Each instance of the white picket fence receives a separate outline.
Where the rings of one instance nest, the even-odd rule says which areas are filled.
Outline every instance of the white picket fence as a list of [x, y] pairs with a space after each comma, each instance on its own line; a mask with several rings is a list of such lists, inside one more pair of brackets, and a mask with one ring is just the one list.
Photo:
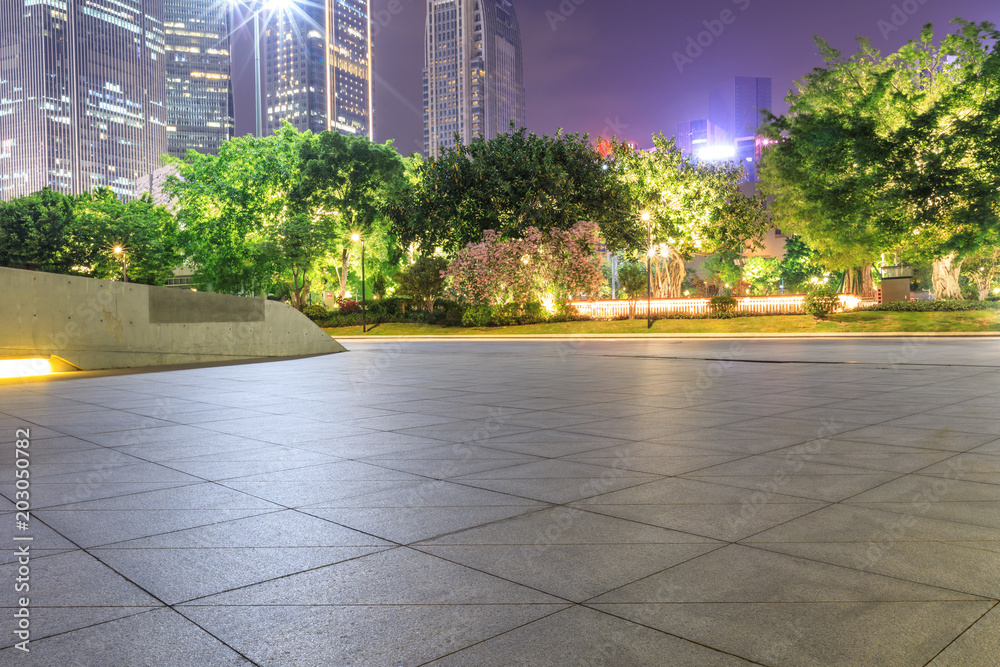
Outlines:
[[[806, 295], [783, 295], [777, 296], [737, 297], [737, 311], [746, 314], [803, 313], [803, 302]], [[711, 312], [710, 299], [690, 297], [674, 299], [653, 299], [649, 304], [649, 309], [652, 315], [676, 314], [707, 314]], [[602, 301], [580, 301], [571, 303], [581, 315], [595, 319], [611, 319], [629, 316], [629, 300], [604, 300]], [[843, 310], [852, 310], [860, 306], [876, 305], [877, 299], [864, 300], [852, 295], [840, 294], [840, 298]], [[647, 317], [647, 299], [640, 299], [635, 302], [635, 317]]]

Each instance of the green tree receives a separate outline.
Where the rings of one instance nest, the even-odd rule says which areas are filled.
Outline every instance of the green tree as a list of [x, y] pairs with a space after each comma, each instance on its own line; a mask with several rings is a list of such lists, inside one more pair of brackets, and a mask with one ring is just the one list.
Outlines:
[[[75, 200], [74, 233], [74, 253], [80, 265], [89, 268], [89, 275], [96, 278], [110, 279], [122, 277], [123, 259], [127, 264], [127, 275], [130, 282], [154, 285], [162, 285], [173, 276], [173, 270], [182, 264], [178, 238], [179, 230], [175, 217], [163, 206], [155, 204], [149, 194], [126, 202], [121, 201], [114, 192], [107, 188], [99, 188], [93, 192], [81, 195]], [[115, 247], [123, 248], [124, 255], [120, 257], [112, 252]]]
[[448, 267], [448, 263], [443, 257], [419, 257], [412, 265], [405, 268], [394, 276], [398, 286], [396, 293], [413, 300], [423, 302], [428, 313], [433, 312], [435, 300], [439, 297], [444, 287], [445, 279], [442, 274]]
[[401, 240], [406, 244], [415, 243], [427, 252], [439, 248], [452, 252], [481, 241], [486, 230], [496, 231], [505, 239], [519, 239], [529, 227], [545, 232], [553, 229], [567, 230], [580, 221], [598, 222], [606, 243], [612, 249], [634, 247], [635, 231], [626, 216], [626, 191], [608, 168], [608, 163], [594, 148], [586, 135], [558, 133], [554, 136], [540, 136], [512, 127], [511, 131], [488, 140], [474, 139], [469, 146], [461, 145], [418, 165], [416, 181], [397, 194], [388, 209]]
[[626, 296], [629, 302], [629, 319], [635, 319], [636, 300], [646, 295], [647, 289], [647, 275], [645, 266], [638, 262], [625, 262], [618, 267], [618, 278], [620, 289]]
[[934, 259], [935, 290], [939, 298], [961, 298], [958, 280], [962, 257], [982, 245], [998, 226], [995, 158], [998, 133], [998, 55], [994, 45], [998, 35], [991, 24], [972, 24], [958, 19], [959, 29], [936, 45], [931, 26], [924, 26], [920, 39], [885, 57], [863, 39], [855, 56], [846, 57], [821, 40], [816, 40], [827, 65], [802, 78], [788, 97], [790, 113], [782, 118], [770, 117], [767, 132], [776, 143], [766, 151], [762, 171], [762, 188], [776, 198], [772, 206], [780, 227], [798, 234], [819, 253], [822, 262], [836, 269], [858, 269], [863, 296], [870, 291], [870, 267], [883, 253], [898, 252], [911, 259]]
[[388, 204], [389, 197], [403, 189], [406, 176], [405, 163], [390, 142], [383, 145], [372, 142], [365, 137], [346, 136], [333, 132], [324, 132], [307, 138], [300, 147], [299, 156], [302, 166], [302, 178], [290, 191], [289, 202], [292, 209], [314, 223], [323, 247], [333, 256], [325, 263], [337, 277], [340, 299], [346, 294], [352, 249], [359, 245], [352, 242], [352, 235], [357, 234], [365, 239], [367, 256], [391, 265], [397, 262], [400, 254], [389, 232], [389, 224], [384, 214]]
[[767, 232], [763, 216], [763, 200], [757, 197], [745, 197], [738, 188], [743, 176], [743, 168], [732, 163], [703, 163], [682, 153], [673, 139], [660, 134], [653, 137], [655, 151], [639, 151], [613, 140], [614, 173], [627, 189], [631, 238], [638, 239], [632, 247], [646, 247], [647, 227], [641, 218], [648, 213], [650, 246], [645, 250], [653, 256], [653, 295], [658, 298], [679, 296], [686, 273], [685, 262], [696, 253], [711, 253], [731, 247], [740, 248]]
[[74, 199], [46, 188], [31, 195], [0, 203], [0, 266], [46, 271], [56, 273], [69, 273], [81, 260], [73, 254], [72, 239], [74, 223]]
[[198, 282], [210, 285], [214, 292], [254, 295], [264, 292], [286, 268], [274, 234], [280, 235], [294, 217], [288, 206], [288, 195], [300, 178], [300, 148], [310, 133], [300, 133], [288, 123], [269, 137], [260, 138], [244, 136], [223, 143], [217, 156], [189, 151], [184, 160], [172, 160], [180, 174], [167, 185], [168, 192], [177, 199], [179, 222], [182, 226], [181, 238], [186, 260], [195, 267]]
[[1000, 247], [993, 245], [980, 248], [966, 256], [962, 266], [963, 275], [976, 287], [979, 300], [983, 301], [990, 295], [994, 286], [1000, 278]]

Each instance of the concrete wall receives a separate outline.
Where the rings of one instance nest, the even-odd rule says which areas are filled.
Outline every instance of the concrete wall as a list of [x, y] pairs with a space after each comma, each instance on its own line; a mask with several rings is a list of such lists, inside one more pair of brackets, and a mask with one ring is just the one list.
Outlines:
[[34, 357], [55, 355], [84, 370], [92, 370], [326, 354], [343, 351], [343, 347], [299, 312], [284, 303], [5, 268], [0, 268], [0, 358]]

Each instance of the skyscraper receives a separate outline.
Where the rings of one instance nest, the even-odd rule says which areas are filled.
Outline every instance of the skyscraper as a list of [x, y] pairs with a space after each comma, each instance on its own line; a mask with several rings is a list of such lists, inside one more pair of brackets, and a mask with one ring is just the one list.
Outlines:
[[233, 136], [234, 120], [231, 75], [229, 4], [223, 1], [207, 2], [203, 0], [165, 0], [165, 22], [167, 133], [169, 154], [182, 158], [189, 148], [202, 153], [217, 154], [220, 144]]
[[710, 120], [721, 128], [732, 139], [737, 159], [747, 169], [747, 181], [757, 181], [756, 166], [759, 159], [758, 137], [755, 132], [762, 122], [761, 111], [771, 109], [772, 101], [772, 83], [770, 78], [743, 77], [733, 77], [712, 91], [710, 95]]
[[266, 64], [266, 130], [273, 133], [286, 120], [300, 130], [317, 132], [328, 130], [374, 138], [372, 99], [372, 48], [369, 0], [303, 0], [278, 10], [268, 18], [265, 36]]
[[476, 137], [489, 139], [508, 130], [511, 120], [519, 127], [525, 124], [523, 65], [520, 33], [514, 6], [507, 0], [428, 0], [425, 40], [425, 66], [423, 76], [424, 116], [424, 151], [426, 156], [437, 156], [442, 148], [454, 148], [456, 132], [466, 144]]
[[105, 185], [124, 197], [133, 197], [136, 177], [154, 170], [167, 149], [166, 126], [163, 0], [92, 0], [68, 3], [54, 0], [3, 0], [0, 4], [0, 196], [5, 199], [26, 195], [47, 186], [66, 193], [80, 193]]

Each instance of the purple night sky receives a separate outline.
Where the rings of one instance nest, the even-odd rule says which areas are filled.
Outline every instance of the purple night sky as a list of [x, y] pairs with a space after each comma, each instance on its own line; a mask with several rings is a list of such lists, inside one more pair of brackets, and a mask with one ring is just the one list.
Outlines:
[[[867, 36], [886, 53], [919, 36], [921, 25], [932, 22], [941, 34], [955, 17], [1000, 24], [1000, 6], [996, 0], [693, 0], [668, 2], [648, 0], [512, 0], [518, 15], [523, 43], [528, 128], [538, 133], [552, 133], [560, 127], [569, 132], [589, 132], [592, 136], [613, 134], [647, 147], [654, 131], [672, 135], [678, 122], [707, 116], [709, 91], [729, 76], [773, 77], [775, 111], [786, 111], [783, 100], [793, 81], [821, 63], [812, 40], [816, 34], [843, 51], [854, 52], [856, 36]], [[392, 139], [401, 153], [422, 152], [421, 78], [426, 0], [372, 0], [372, 10], [377, 26], [374, 61], [376, 139], [380, 142]], [[252, 39], [244, 37], [235, 44], [236, 126], [238, 135], [253, 131]], [[686, 55], [690, 41], [712, 27], [716, 33], [700, 53], [692, 48], [693, 61], [675, 64], [674, 52]]]

